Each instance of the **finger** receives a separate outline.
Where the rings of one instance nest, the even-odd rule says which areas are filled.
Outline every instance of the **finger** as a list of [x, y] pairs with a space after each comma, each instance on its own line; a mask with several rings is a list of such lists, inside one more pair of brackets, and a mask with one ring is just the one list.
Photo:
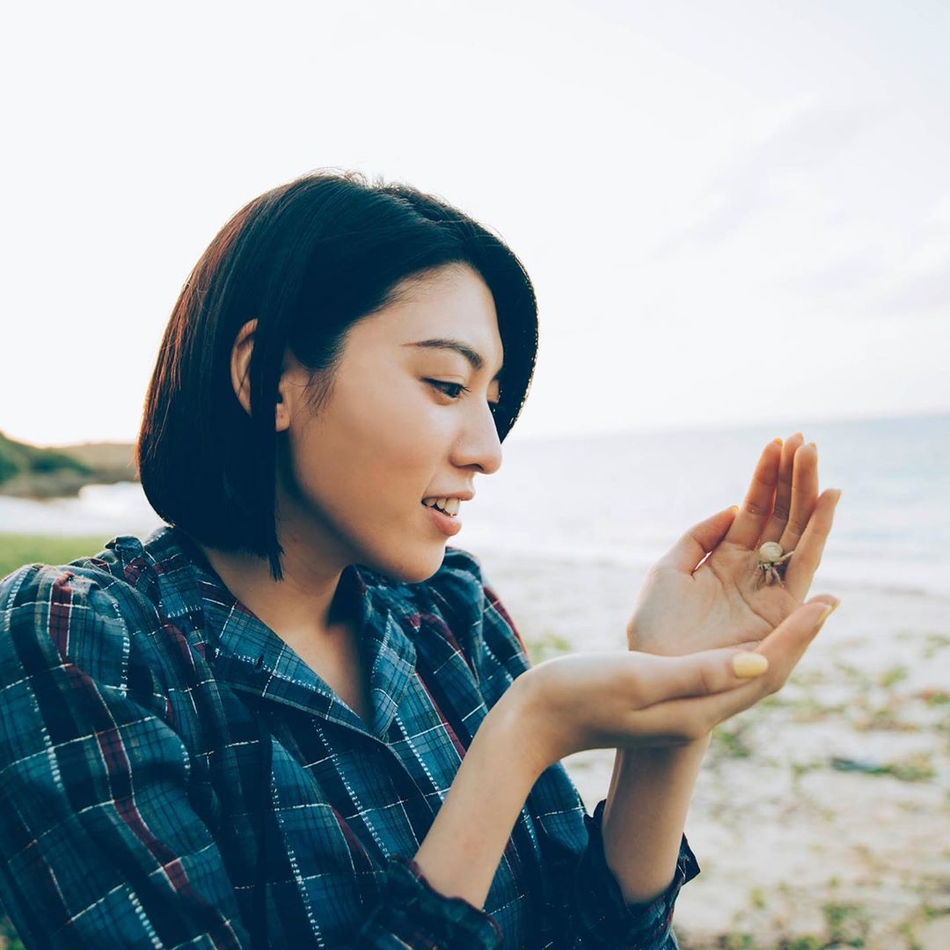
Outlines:
[[704, 558], [719, 545], [732, 524], [738, 510], [735, 506], [714, 515], [690, 528], [669, 551], [657, 563], [657, 567], [671, 568], [684, 573], [693, 573]]
[[783, 444], [780, 460], [778, 482], [772, 515], [760, 539], [762, 541], [779, 541], [785, 531], [791, 507], [793, 480], [793, 468], [796, 452], [804, 442], [802, 433], [795, 433]]
[[677, 699], [716, 694], [734, 689], [765, 673], [768, 668], [768, 659], [760, 653], [723, 648], [674, 657], [660, 656], [652, 654], [627, 654], [637, 658], [637, 691], [643, 708]]
[[769, 662], [769, 685], [772, 692], [783, 685], [830, 615], [839, 605], [838, 599], [828, 594], [821, 594], [797, 608], [760, 643], [757, 651], [766, 656]]
[[836, 508], [842, 492], [837, 489], [828, 489], [820, 495], [811, 516], [785, 572], [784, 580], [786, 587], [793, 596], [804, 596], [820, 563], [826, 542], [832, 527]]
[[779, 541], [786, 552], [796, 548], [815, 509], [818, 497], [818, 457], [817, 448], [813, 442], [800, 447], [794, 457], [791, 504], [786, 528]]
[[[783, 685], [838, 603], [832, 595], [821, 595], [797, 609], [759, 645], [754, 654], [768, 659], [768, 670], [758, 675], [747, 678], [737, 677], [733, 665], [734, 651], [717, 650], [676, 659], [693, 661], [716, 654], [716, 662], [706, 675], [710, 677], [705, 693], [699, 689], [699, 683], [694, 679], [691, 685], [696, 692], [687, 692], [682, 696], [659, 701], [638, 713], [638, 732], [649, 734], [675, 736], [697, 736], [751, 706]], [[702, 665], [698, 662], [692, 671], [697, 674]]]
[[749, 549], [755, 547], [764, 527], [768, 520], [773, 508], [781, 456], [781, 440], [777, 439], [765, 447], [756, 466], [750, 486], [742, 505], [724, 540]]

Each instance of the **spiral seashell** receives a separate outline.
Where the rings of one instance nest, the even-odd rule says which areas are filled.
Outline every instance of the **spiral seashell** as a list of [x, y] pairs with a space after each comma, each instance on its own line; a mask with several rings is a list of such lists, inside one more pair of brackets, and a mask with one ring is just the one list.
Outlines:
[[759, 549], [758, 553], [761, 559], [768, 563], [775, 562], [783, 556], [784, 552], [783, 547], [777, 542], [772, 541], [764, 543]]

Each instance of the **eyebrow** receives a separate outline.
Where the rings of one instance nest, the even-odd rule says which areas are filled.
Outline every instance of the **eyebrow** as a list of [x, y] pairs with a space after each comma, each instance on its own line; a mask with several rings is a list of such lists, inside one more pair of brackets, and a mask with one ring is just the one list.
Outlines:
[[[485, 360], [479, 353], [466, 344], [458, 340], [443, 338], [434, 338], [405, 344], [403, 345], [435, 349], [444, 349], [457, 352], [467, 360], [474, 370], [478, 371], [484, 366]], [[502, 373], [500, 369], [496, 377]]]

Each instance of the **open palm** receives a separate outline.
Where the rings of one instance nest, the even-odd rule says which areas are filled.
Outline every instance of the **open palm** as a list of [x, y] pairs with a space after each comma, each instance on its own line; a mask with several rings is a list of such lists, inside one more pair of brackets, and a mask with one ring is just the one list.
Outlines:
[[[822, 554], [840, 492], [834, 489], [818, 493], [817, 449], [796, 433], [783, 444], [778, 440], [766, 446], [758, 462], [742, 508], [723, 511], [692, 528], [649, 572], [627, 632], [630, 649], [656, 654], [679, 655], [713, 648], [735, 646], [754, 647], [804, 601]], [[782, 568], [782, 581], [769, 584], [759, 568], [759, 547], [767, 541], [779, 542], [785, 552], [796, 552]]]

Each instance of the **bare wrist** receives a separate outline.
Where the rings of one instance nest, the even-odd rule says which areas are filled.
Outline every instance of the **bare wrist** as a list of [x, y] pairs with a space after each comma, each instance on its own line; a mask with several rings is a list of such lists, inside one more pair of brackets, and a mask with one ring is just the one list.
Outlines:
[[518, 764], [530, 777], [532, 785], [546, 769], [557, 762], [565, 754], [558, 749], [554, 740], [552, 725], [546, 709], [545, 696], [541, 679], [532, 667], [517, 678], [490, 712], [482, 728], [488, 725], [490, 729], [504, 735], [503, 744], [510, 751], [511, 761]]
[[706, 733], [696, 738], [676, 743], [672, 742], [664, 744], [648, 745], [618, 750], [618, 755], [629, 761], [648, 763], [657, 767], [669, 765], [693, 758], [702, 759], [708, 750], [711, 739], [711, 733]]

